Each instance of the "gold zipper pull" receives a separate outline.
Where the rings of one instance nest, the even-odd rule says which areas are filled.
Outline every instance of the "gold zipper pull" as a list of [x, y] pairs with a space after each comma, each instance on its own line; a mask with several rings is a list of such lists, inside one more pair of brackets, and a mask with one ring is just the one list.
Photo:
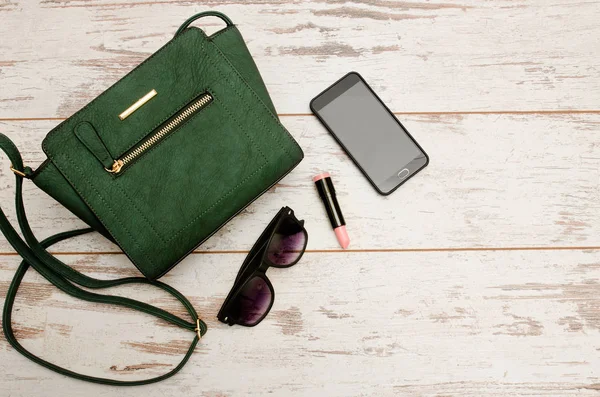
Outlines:
[[105, 168], [106, 171], [110, 173], [119, 173], [124, 164], [122, 160], [114, 160], [114, 162], [112, 165], [111, 169]]

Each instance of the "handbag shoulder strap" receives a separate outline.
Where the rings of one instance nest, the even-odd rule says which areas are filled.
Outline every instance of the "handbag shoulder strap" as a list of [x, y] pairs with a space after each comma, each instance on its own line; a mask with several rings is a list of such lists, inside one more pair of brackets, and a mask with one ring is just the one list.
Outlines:
[[[4, 211], [0, 208], [0, 229], [10, 244], [23, 259], [8, 289], [3, 312], [3, 331], [9, 343], [20, 353], [31, 360], [58, 373], [86, 381], [103, 384], [126, 386], [142, 385], [157, 382], [172, 376], [185, 365], [200, 339], [206, 332], [207, 326], [199, 317], [189, 300], [175, 289], [164, 283], [139, 277], [131, 277], [114, 280], [100, 280], [85, 275], [63, 263], [46, 250], [49, 246], [65, 239], [92, 232], [93, 229], [80, 229], [57, 234], [39, 242], [35, 237], [29, 225], [25, 212], [22, 195], [23, 179], [29, 178], [33, 171], [28, 167], [24, 167], [20, 153], [11, 140], [0, 133], [0, 148], [8, 157], [11, 162], [11, 169], [16, 177], [16, 190], [15, 201], [18, 222], [24, 239], [20, 236], [5, 215]], [[87, 301], [122, 306], [149, 314], [185, 329], [195, 332], [195, 336], [186, 354], [175, 368], [160, 376], [144, 380], [126, 381], [89, 376], [74, 372], [56, 365], [38, 357], [24, 348], [15, 337], [12, 327], [12, 310], [18, 289], [25, 274], [30, 266], [58, 288], [71, 296]], [[182, 303], [194, 322], [187, 321], [164, 310], [139, 301], [123, 297], [98, 294], [84, 290], [80, 286], [92, 289], [106, 288], [131, 283], [152, 285], [166, 291]]]

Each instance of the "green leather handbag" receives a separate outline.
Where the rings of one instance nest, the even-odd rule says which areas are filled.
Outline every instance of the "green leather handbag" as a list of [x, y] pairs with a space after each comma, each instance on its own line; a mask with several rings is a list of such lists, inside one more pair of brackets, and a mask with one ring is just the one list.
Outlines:
[[[188, 300], [173, 288], [157, 280], [238, 213], [292, 170], [303, 158], [302, 150], [281, 124], [261, 77], [240, 33], [227, 16], [217, 12], [204, 12], [191, 17], [179, 29], [171, 41], [86, 106], [52, 130], [43, 141], [42, 147], [48, 158], [35, 171], [24, 166], [18, 150], [6, 136], [0, 134], [0, 146], [8, 156], [16, 177], [17, 215], [24, 241], [0, 210], [0, 227], [7, 239], [23, 259], [8, 291], [3, 314], [3, 328], [8, 341], [25, 356], [57, 372], [88, 381], [117, 385], [139, 385], [158, 381], [171, 376], [182, 368], [207, 328]], [[56, 286], [70, 295], [89, 301], [120, 305], [145, 312], [195, 332], [190, 348], [180, 364], [167, 374], [147, 380], [127, 382], [77, 374], [41, 359], [24, 349], [15, 338], [11, 325], [11, 312], [18, 286], [30, 265]], [[108, 281], [95, 279], [77, 272], [48, 253], [45, 249], [54, 242], [95, 230], [117, 244], [144, 276]], [[34, 236], [27, 221], [22, 200], [22, 179], [29, 179], [88, 224], [91, 228], [63, 233], [40, 242]], [[194, 321], [184, 320], [158, 308], [131, 299], [97, 294], [78, 287], [98, 289], [128, 283], [142, 283], [156, 286], [170, 293], [183, 303]], [[228, 26], [209, 37], [199, 28], [189, 27], [192, 21], [205, 16], [217, 16]]]

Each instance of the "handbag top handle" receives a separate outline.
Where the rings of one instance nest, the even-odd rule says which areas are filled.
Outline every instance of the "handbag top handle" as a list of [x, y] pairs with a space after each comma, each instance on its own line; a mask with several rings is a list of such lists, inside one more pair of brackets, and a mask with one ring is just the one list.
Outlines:
[[174, 35], [176, 36], [183, 32], [191, 23], [199, 19], [204, 17], [211, 16], [217, 17], [224, 21], [228, 25], [226, 27], [233, 26], [233, 22], [225, 15], [219, 12], [215, 11], [205, 11], [207, 12], [202, 12], [195, 15], [186, 20], [179, 28]]

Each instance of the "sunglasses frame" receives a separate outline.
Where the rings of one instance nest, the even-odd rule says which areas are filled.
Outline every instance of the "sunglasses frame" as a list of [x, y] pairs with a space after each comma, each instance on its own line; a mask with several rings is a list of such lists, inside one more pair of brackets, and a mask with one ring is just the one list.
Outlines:
[[[233, 286], [222, 305], [217, 317], [220, 322], [233, 326], [235, 324], [247, 327], [253, 327], [259, 324], [269, 313], [273, 305], [275, 298], [275, 291], [272, 284], [266, 275], [266, 271], [271, 267], [282, 268], [287, 268], [297, 264], [305, 252], [308, 240], [308, 234], [304, 226], [304, 220], [298, 220], [295, 216], [294, 211], [288, 207], [282, 207], [262, 233], [246, 257], [237, 275]], [[232, 319], [229, 313], [230, 305], [235, 302], [235, 298], [239, 295], [245, 285], [256, 277], [261, 278], [267, 285], [271, 293], [271, 301], [266, 311], [255, 323], [250, 325], [237, 323], [235, 319]], [[296, 259], [290, 264], [282, 265], [274, 264], [267, 256], [269, 246], [280, 224], [286, 219], [290, 219], [300, 226], [304, 235], [304, 245]]]

